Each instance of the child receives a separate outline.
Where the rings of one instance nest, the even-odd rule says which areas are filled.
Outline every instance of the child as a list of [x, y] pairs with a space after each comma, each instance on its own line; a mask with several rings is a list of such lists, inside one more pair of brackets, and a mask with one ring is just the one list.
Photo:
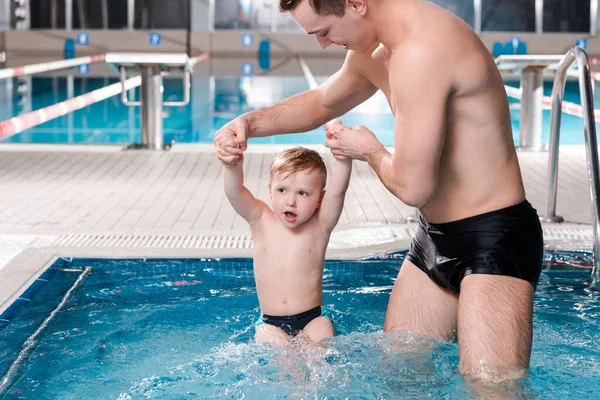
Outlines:
[[302, 332], [315, 342], [335, 335], [331, 321], [322, 314], [322, 279], [325, 254], [330, 235], [340, 218], [352, 168], [352, 160], [337, 160], [328, 190], [324, 191], [327, 175], [325, 163], [316, 151], [298, 147], [279, 153], [271, 163], [269, 188], [272, 207], [255, 198], [243, 184], [243, 160], [231, 168], [225, 168], [224, 175], [225, 192], [235, 211], [249, 223], [254, 244], [254, 272], [258, 297], [264, 323], [257, 327], [256, 341], [275, 343], [285, 341]]

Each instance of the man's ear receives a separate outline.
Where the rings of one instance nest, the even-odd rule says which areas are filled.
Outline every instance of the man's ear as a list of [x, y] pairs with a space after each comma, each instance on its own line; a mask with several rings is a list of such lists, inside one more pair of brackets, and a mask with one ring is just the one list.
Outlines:
[[368, 7], [368, 0], [347, 0], [347, 6], [351, 7], [353, 10], [359, 13], [359, 15], [363, 16], [366, 14]]

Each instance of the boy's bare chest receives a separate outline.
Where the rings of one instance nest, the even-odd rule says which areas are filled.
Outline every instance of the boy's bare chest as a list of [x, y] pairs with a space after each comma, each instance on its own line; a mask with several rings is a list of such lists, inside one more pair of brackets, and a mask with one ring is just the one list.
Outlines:
[[254, 252], [256, 257], [275, 258], [319, 258], [324, 256], [324, 250], [326, 246], [326, 238], [315, 229], [311, 229], [300, 233], [281, 229], [266, 230], [257, 235], [253, 235], [254, 244], [255, 248]]

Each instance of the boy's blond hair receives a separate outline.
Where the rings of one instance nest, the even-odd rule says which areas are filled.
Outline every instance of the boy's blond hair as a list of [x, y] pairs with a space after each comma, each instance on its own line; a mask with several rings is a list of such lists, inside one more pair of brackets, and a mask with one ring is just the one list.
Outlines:
[[327, 177], [327, 171], [325, 163], [323, 159], [318, 152], [313, 150], [302, 147], [296, 147], [284, 151], [278, 154], [273, 160], [270, 165], [270, 179], [272, 180], [275, 173], [290, 175], [299, 171], [311, 171], [316, 168], [322, 178], [322, 188], [325, 188]]

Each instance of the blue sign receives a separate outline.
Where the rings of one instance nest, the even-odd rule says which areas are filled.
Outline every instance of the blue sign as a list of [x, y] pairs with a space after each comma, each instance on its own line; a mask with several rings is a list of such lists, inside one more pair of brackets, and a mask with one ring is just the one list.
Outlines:
[[86, 33], [79, 33], [77, 36], [77, 44], [87, 46], [89, 43], [89, 35]]
[[78, 73], [81, 74], [88, 74], [90, 70], [90, 68], [89, 64], [78, 65]]
[[576, 42], [576, 46], [577, 46], [583, 49], [583, 50], [587, 50], [588, 46], [588, 42], [587, 39], [577, 39]]
[[518, 52], [519, 46], [521, 42], [519, 38], [514, 37], [510, 39], [510, 42], [512, 46], [513, 50], [513, 54], [518, 54]]
[[74, 40], [69, 38], [65, 40], [64, 51], [64, 58], [67, 59], [73, 59], [75, 56], [75, 42]]
[[161, 44], [162, 38], [160, 34], [156, 33], [151, 33], [149, 37], [149, 41], [151, 45], [155, 46], [159, 46]]
[[252, 34], [244, 34], [242, 37], [242, 45], [245, 47], [249, 47], [253, 45], [254, 39]]
[[245, 75], [252, 75], [253, 73], [254, 65], [251, 63], [246, 63], [242, 64], [242, 74]]
[[493, 50], [492, 52], [494, 57], [497, 57], [501, 55], [512, 55], [516, 54], [523, 55], [527, 54], [527, 44], [516, 36], [503, 43], [501, 42], [495, 42], [493, 46]]

